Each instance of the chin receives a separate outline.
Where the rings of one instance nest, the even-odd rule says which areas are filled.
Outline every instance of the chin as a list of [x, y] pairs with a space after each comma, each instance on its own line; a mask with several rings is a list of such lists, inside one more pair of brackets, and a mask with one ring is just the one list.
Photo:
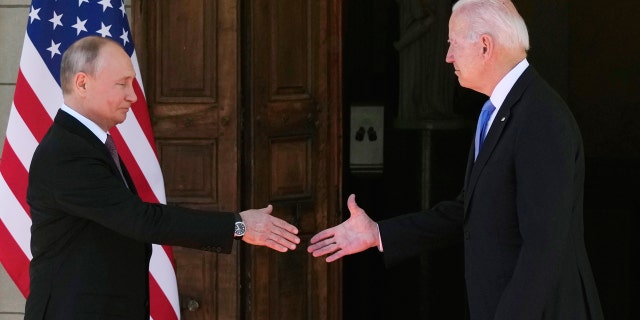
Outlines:
[[126, 114], [124, 115], [118, 119], [117, 125], [118, 124], [119, 124], [123, 123], [126, 119]]

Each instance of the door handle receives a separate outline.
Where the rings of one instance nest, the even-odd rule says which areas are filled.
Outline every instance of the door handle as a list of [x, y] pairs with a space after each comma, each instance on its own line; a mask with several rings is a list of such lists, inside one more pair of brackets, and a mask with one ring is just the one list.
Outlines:
[[194, 298], [192, 297], [186, 297], [182, 296], [180, 299], [180, 305], [181, 309], [185, 309], [192, 312], [198, 310], [200, 306], [199, 302]]

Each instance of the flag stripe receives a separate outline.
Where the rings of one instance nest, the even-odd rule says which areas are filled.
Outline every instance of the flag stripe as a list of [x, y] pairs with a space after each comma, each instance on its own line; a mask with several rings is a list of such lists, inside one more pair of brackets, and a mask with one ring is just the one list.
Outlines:
[[134, 159], [128, 146], [125, 142], [119, 129], [113, 128], [110, 132], [117, 146], [118, 154], [125, 164], [127, 170], [135, 182], [136, 189], [139, 196], [145, 201], [159, 202], [152, 190], [146, 178], [142, 172], [141, 167], [138, 162]]
[[30, 124], [29, 127], [35, 138], [39, 141], [43, 138], [52, 123], [52, 119], [42, 107], [42, 105], [31, 88], [28, 84], [21, 71], [19, 71], [16, 84], [16, 88], [14, 98], [14, 105], [16, 106], [16, 110], [25, 121], [25, 122]]
[[0, 179], [0, 200], [5, 210], [0, 211], [0, 217], [6, 229], [13, 237], [14, 241], [19, 247], [23, 255], [29, 259], [33, 258], [30, 251], [30, 234], [28, 231], [31, 225], [31, 221], [26, 213], [22, 208], [19, 202], [16, 198], [12, 196], [12, 193], [5, 181], [4, 173], [2, 173], [2, 179]]
[[172, 252], [171, 250], [167, 251], [164, 247], [168, 246], [161, 246], [153, 243], [153, 251], [154, 253], [151, 258], [150, 270], [159, 286], [162, 288], [176, 313], [179, 314], [179, 298], [177, 288], [175, 285], [177, 282], [173, 261]]
[[0, 170], [5, 180], [3, 181], [12, 181], [11, 185], [6, 184], [11, 191], [13, 198], [17, 199], [25, 212], [29, 212], [29, 208], [26, 202], [26, 194], [28, 182], [28, 172], [22, 165], [13, 150], [9, 141], [5, 140], [2, 158], [2, 162]]
[[26, 36], [23, 45], [23, 49], [21, 57], [20, 70], [23, 74], [29, 85], [37, 95], [38, 99], [42, 104], [38, 107], [43, 107], [49, 115], [50, 119], [54, 118], [57, 111], [63, 103], [62, 93], [59, 84], [51, 73], [47, 72], [46, 65], [40, 56], [31, 40]]
[[135, 93], [139, 98], [143, 98], [145, 102], [144, 104], [140, 103], [133, 103], [132, 108], [133, 112], [138, 120], [138, 124], [139, 124], [148, 140], [150, 145], [153, 146], [154, 153], [157, 158], [157, 153], [155, 149], [155, 140], [153, 134], [148, 107], [146, 103], [146, 98], [142, 81], [138, 79], [142, 79], [138, 64], [137, 56], [136, 56], [135, 49], [131, 57], [133, 62], [136, 75], [136, 79], [133, 84]]
[[150, 299], [152, 303], [155, 302], [156, 306], [150, 310], [150, 314], [152, 318], [157, 319], [162, 319], [169, 320], [173, 319], [178, 320], [176, 316], [176, 312], [172, 308], [170, 303], [161, 287], [159, 286], [154, 277], [149, 277], [149, 289]]
[[20, 160], [24, 168], [29, 169], [32, 157], [32, 156], [39, 142], [35, 139], [26, 123], [23, 120], [15, 109], [15, 104], [13, 104], [11, 110], [10, 109], [9, 121], [7, 125], [6, 140], [12, 144], [13, 151]]
[[5, 270], [12, 279], [18, 288], [25, 297], [28, 296], [29, 290], [29, 275], [28, 271], [29, 267], [29, 260], [23, 253], [4, 224], [2, 219], [0, 219], [0, 242], [3, 244], [0, 247], [0, 260]]

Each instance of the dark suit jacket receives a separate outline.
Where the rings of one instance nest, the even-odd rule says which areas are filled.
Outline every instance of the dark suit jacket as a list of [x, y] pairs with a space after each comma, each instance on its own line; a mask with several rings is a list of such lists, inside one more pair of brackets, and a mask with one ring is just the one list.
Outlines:
[[582, 139], [577, 124], [565, 103], [532, 67], [528, 67], [516, 82], [497, 114], [475, 163], [473, 159], [474, 148], [472, 143], [463, 192], [455, 201], [442, 202], [430, 210], [382, 221], [379, 225], [386, 263], [391, 264], [420, 252], [425, 248], [456, 235], [464, 239], [465, 257], [465, 271], [470, 317], [475, 320], [496, 319], [603, 319], [595, 283], [588, 259], [583, 236], [583, 201], [584, 159]]
[[[127, 188], [105, 146], [89, 129], [64, 111], [59, 111], [51, 127], [35, 151], [30, 167], [27, 200], [31, 210], [31, 249], [33, 257], [30, 267], [30, 293], [26, 305], [26, 319], [149, 319], [148, 269], [152, 243], [182, 246], [220, 252], [230, 252], [232, 248], [234, 218], [232, 213], [208, 213], [166, 205], [145, 203], [135, 194], [135, 190]], [[125, 170], [128, 186], [134, 186]]]

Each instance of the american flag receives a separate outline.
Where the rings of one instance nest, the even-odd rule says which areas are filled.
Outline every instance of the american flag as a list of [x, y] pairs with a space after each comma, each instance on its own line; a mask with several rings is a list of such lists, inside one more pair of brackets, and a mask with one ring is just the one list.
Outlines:
[[[63, 103], [59, 79], [59, 71], [62, 53], [76, 40], [84, 36], [98, 35], [118, 41], [131, 57], [137, 76], [134, 86], [138, 100], [132, 107], [125, 122], [110, 131], [116, 143], [119, 153], [134, 181], [140, 197], [147, 202], [166, 203], [163, 179], [158, 160], [137, 60], [123, 0], [33, 0], [29, 13], [13, 102], [10, 113], [0, 165], [0, 262], [26, 298], [29, 292], [29, 262], [32, 257], [30, 250], [30, 216], [26, 198], [28, 171], [33, 153], [51, 124], [56, 113]], [[171, 248], [154, 245], [150, 268], [151, 319], [180, 319], [180, 313], [175, 273]]]

